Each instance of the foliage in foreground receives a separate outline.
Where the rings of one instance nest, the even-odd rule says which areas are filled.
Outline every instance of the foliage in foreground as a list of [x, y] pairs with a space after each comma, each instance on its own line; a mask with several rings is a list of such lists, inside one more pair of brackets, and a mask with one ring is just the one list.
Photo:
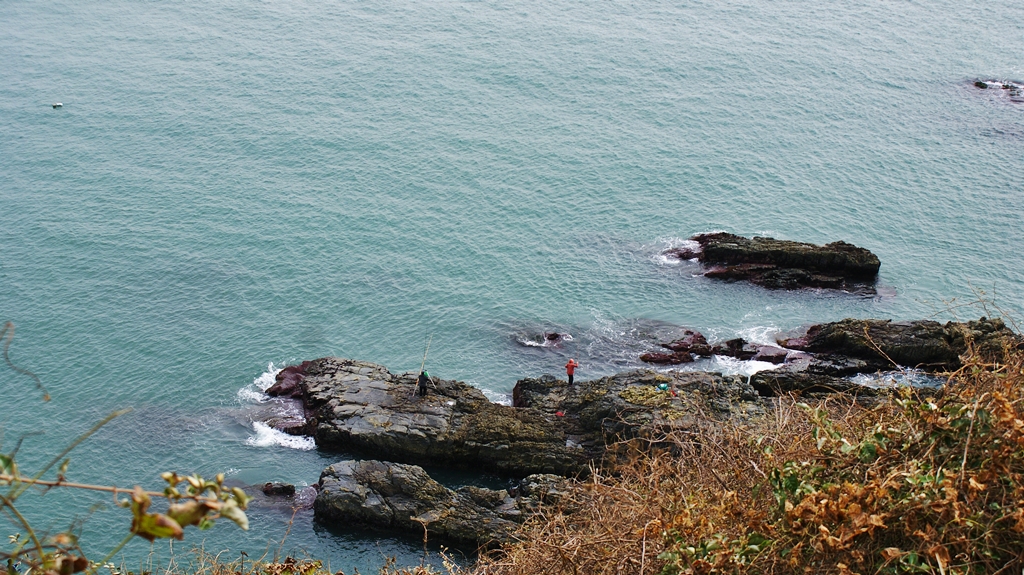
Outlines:
[[728, 573], [914, 573], [959, 574], [1019, 572], [1024, 561], [1024, 351], [1007, 348], [999, 363], [969, 353], [962, 369], [950, 375], [942, 393], [931, 397], [904, 388], [870, 409], [845, 396], [809, 405], [796, 398], [782, 398], [768, 419], [747, 427], [730, 426], [705, 429], [690, 436], [666, 438], [671, 449], [636, 448], [629, 462], [608, 473], [597, 471], [567, 502], [574, 512], [550, 511], [530, 521], [519, 535], [520, 542], [484, 556], [473, 570], [478, 575], [561, 573], [660, 573], [664, 575]]

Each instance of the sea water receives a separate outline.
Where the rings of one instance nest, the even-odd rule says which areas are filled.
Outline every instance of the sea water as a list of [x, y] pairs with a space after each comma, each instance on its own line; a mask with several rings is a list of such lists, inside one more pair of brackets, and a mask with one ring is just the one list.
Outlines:
[[[1019, 319], [1024, 308], [1024, 193], [1024, 103], [999, 83], [1024, 80], [1024, 3], [1002, 0], [975, 4], [942, 0], [599, 2], [548, 0], [395, 2], [6, 0], [0, 4], [0, 317], [17, 325], [9, 358], [38, 375], [53, 399], [45, 404], [32, 379], [4, 368], [0, 399], [5, 454], [24, 436], [18, 456], [25, 470], [36, 469], [112, 410], [133, 408], [72, 452], [69, 479], [159, 489], [161, 471], [224, 473], [238, 486], [281, 480], [308, 487], [324, 467], [343, 457], [253, 423], [268, 400], [260, 393], [278, 368], [329, 354], [378, 362], [397, 372], [419, 369], [428, 339], [430, 374], [467, 381], [500, 402], [520, 377], [560, 373], [568, 357], [579, 357], [582, 380], [640, 366], [638, 356], [685, 325], [718, 340], [740, 336], [764, 342], [806, 324], [850, 317], [942, 320], [1000, 314]], [[809, 290], [786, 292], [701, 278], [696, 263], [667, 261], [660, 253], [697, 233], [717, 230], [819, 243], [843, 240], [872, 250], [883, 261], [876, 296]], [[251, 509], [252, 529], [244, 534], [229, 524], [189, 536], [176, 550], [200, 543], [226, 557], [292, 554], [326, 559], [333, 569], [372, 571], [389, 555], [414, 564], [423, 552], [420, 539], [327, 528], [304, 512], [264, 503]], [[128, 517], [108, 496], [57, 490], [22, 500], [38, 528], [55, 532], [80, 519], [83, 545], [95, 559], [127, 533]], [[170, 548], [136, 539], [118, 558], [131, 568], [167, 560]], [[559, 346], [537, 346], [544, 331], [571, 335]], [[479, 480], [433, 470], [452, 485]], [[751, 367], [720, 362], [706, 367], [741, 372]]]

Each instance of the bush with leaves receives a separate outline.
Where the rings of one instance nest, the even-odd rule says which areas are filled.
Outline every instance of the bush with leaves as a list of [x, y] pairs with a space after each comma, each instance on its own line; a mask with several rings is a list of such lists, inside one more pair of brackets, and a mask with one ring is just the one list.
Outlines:
[[[208, 481], [197, 475], [185, 476], [170, 472], [160, 475], [167, 485], [161, 492], [144, 491], [139, 485], [132, 489], [78, 483], [68, 480], [66, 476], [70, 460], [66, 457], [74, 448], [113, 419], [130, 411], [124, 410], [112, 413], [76, 439], [47, 463], [32, 473], [25, 473], [19, 468], [16, 457], [23, 440], [18, 440], [10, 452], [0, 452], [0, 490], [0, 510], [21, 532], [8, 537], [6, 548], [0, 548], [0, 560], [4, 561], [8, 575], [24, 571], [48, 575], [65, 575], [85, 571], [94, 572], [100, 566], [105, 564], [136, 535], [151, 542], [159, 538], [183, 539], [184, 527], [193, 526], [202, 529], [210, 528], [219, 517], [227, 519], [248, 530], [248, 519], [244, 511], [250, 499], [241, 489], [225, 487], [223, 473]], [[114, 493], [119, 505], [131, 511], [132, 521], [126, 537], [100, 561], [92, 562], [87, 559], [72, 528], [54, 535], [42, 536], [18, 509], [19, 499], [33, 489], [49, 490], [56, 488], [90, 490]], [[42, 401], [49, 401], [49, 395], [36, 375], [13, 364], [9, 357], [9, 347], [14, 334], [14, 326], [8, 321], [0, 331], [4, 361], [15, 372], [32, 378], [43, 394]], [[154, 497], [168, 502], [165, 512], [150, 511]], [[54, 477], [46, 478], [53, 471]]]

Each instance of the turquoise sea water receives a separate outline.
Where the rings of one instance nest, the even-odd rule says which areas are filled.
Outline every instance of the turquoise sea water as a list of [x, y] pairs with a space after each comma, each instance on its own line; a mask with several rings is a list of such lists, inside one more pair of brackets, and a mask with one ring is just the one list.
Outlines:
[[[0, 318], [18, 325], [10, 357], [39, 375], [54, 399], [43, 405], [30, 380], [5, 369], [0, 389], [4, 452], [31, 430], [19, 455], [27, 468], [47, 458], [114, 408], [134, 408], [76, 451], [68, 475], [79, 480], [156, 487], [160, 470], [228, 474], [232, 481], [315, 483], [322, 468], [340, 457], [261, 431], [252, 423], [262, 382], [283, 365], [330, 354], [373, 361], [397, 371], [418, 369], [427, 339], [433, 336], [427, 367], [436, 376], [466, 380], [500, 400], [520, 377], [559, 372], [569, 354], [580, 358], [583, 379], [633, 367], [654, 338], [684, 324], [717, 339], [739, 336], [767, 341], [778, 331], [848, 317], [967, 319], [984, 312], [954, 307], [981, 292], [1013, 318], [1024, 318], [1024, 185], [1024, 106], [999, 89], [978, 90], [974, 80], [1024, 80], [1024, 4], [1017, 2], [883, 1], [511, 2], [161, 2], [9, 0], [0, 3]], [[874, 251], [883, 261], [877, 297], [819, 292], [778, 292], [696, 278], [694, 265], [666, 262], [660, 251], [710, 229], [822, 243], [841, 239]], [[418, 541], [323, 529], [299, 512], [282, 544], [292, 512], [265, 506], [252, 510], [252, 531], [242, 534], [230, 524], [187, 538], [212, 550], [301, 553], [330, 560], [334, 569], [371, 571], [388, 554], [415, 563]], [[104, 497], [53, 492], [26, 504], [41, 525], [58, 530]], [[126, 513], [110, 509], [89, 515], [83, 533], [87, 550], [109, 548], [127, 528]], [[138, 540], [123, 555], [131, 566], [169, 552]], [[573, 339], [558, 350], [527, 345], [545, 330], [569, 333]]]

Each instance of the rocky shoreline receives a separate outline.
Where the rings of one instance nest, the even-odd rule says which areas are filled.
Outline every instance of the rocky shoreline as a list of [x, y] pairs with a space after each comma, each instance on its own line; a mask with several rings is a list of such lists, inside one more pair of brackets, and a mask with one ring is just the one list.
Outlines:
[[[682, 339], [662, 344], [677, 357], [724, 353], [743, 358], [771, 355], [780, 366], [748, 377], [708, 372], [636, 370], [572, 384], [548, 375], [517, 381], [510, 406], [491, 402], [477, 389], [461, 381], [432, 378], [428, 396], [415, 396], [416, 373], [393, 374], [381, 365], [350, 359], [320, 358], [281, 370], [268, 394], [301, 400], [305, 416], [301, 421], [267, 422], [288, 433], [312, 435], [321, 449], [348, 452], [372, 460], [334, 464], [321, 475], [314, 507], [317, 520], [417, 533], [427, 528], [433, 536], [464, 544], [487, 545], [506, 541], [513, 528], [552, 493], [559, 492], [562, 478], [579, 476], [606, 457], [606, 448], [619, 440], [678, 432], [694, 432], [728, 419], [741, 420], [759, 416], [771, 408], [771, 398], [784, 394], [818, 395], [841, 392], [871, 399], [879, 390], [854, 383], [851, 376], [908, 367], [933, 372], [956, 369], [969, 345], [984, 355], [998, 357], [1005, 349], [1024, 345], [1000, 320], [982, 318], [971, 322], [897, 321], [851, 319], [813, 326], [800, 336], [783, 339], [771, 350], [758, 349], [739, 339], [710, 345], [704, 336], [690, 329]], [[507, 492], [465, 487], [452, 491], [434, 482], [418, 464], [494, 472], [523, 480]]]

